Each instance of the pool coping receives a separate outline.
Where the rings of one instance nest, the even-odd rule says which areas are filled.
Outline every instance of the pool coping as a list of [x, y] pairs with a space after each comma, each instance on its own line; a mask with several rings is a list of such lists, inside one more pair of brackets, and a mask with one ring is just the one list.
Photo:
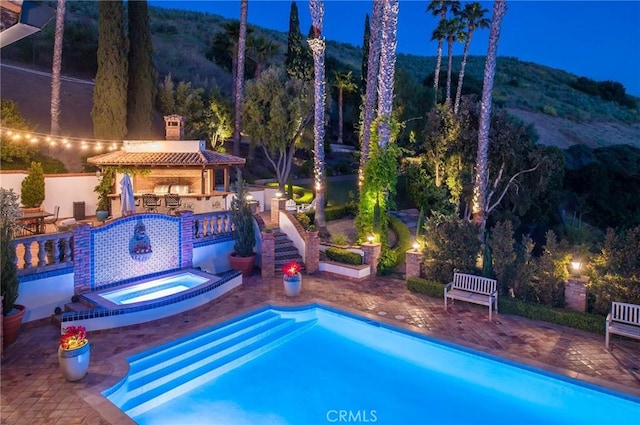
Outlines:
[[242, 308], [235, 312], [223, 315], [198, 324], [198, 330], [187, 330], [179, 335], [170, 335], [162, 342], [153, 342], [136, 347], [105, 360], [112, 367], [109, 376], [101, 383], [80, 391], [81, 397], [99, 414], [113, 424], [136, 424], [133, 420], [105, 397], [102, 392], [115, 385], [126, 376], [129, 371], [129, 365], [127, 358], [136, 354], [173, 341], [214, 326], [223, 326], [228, 322], [232, 322], [261, 309], [299, 309], [315, 305], [337, 310], [359, 318], [373, 320], [402, 331], [408, 331], [418, 337], [424, 337], [447, 346], [455, 345], [459, 348], [472, 350], [477, 354], [506, 363], [515, 363], [518, 367], [531, 368], [555, 375], [556, 379], [569, 378], [569, 382], [588, 387], [597, 386], [596, 390], [607, 392], [634, 401], [640, 397], [640, 390], [608, 381], [599, 378], [523, 357], [499, 350], [489, 348], [454, 337], [443, 338], [434, 336], [429, 330], [398, 321], [394, 322], [389, 318], [324, 300], [316, 298], [312, 298], [299, 303], [294, 300], [287, 304], [271, 299]]

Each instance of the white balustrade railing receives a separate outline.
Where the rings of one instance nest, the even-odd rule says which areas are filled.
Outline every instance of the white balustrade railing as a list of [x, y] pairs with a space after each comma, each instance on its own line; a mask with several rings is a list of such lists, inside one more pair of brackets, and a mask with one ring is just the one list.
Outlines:
[[228, 211], [219, 211], [217, 212], [211, 212], [196, 214], [194, 214], [194, 235], [195, 239], [209, 238], [217, 236], [230, 235], [232, 231], [232, 226], [231, 213]]
[[18, 274], [20, 275], [66, 267], [73, 262], [73, 232], [61, 232], [14, 238], [12, 242], [16, 250], [16, 264], [18, 268]]

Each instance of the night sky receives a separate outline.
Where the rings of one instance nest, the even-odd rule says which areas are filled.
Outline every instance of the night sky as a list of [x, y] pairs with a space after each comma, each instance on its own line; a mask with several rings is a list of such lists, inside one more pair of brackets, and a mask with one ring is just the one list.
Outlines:
[[[597, 80], [613, 80], [622, 83], [630, 94], [640, 97], [640, 1], [508, 1], [508, 10], [503, 22], [498, 55], [515, 57]], [[433, 30], [437, 24], [437, 19], [425, 12], [429, 1], [414, 1], [400, 0], [398, 31], [398, 52], [427, 56], [435, 56], [437, 43], [429, 41]], [[324, 34], [327, 39], [345, 42], [358, 46], [362, 45], [362, 39], [365, 15], [371, 11], [372, 0], [334, 1], [325, 1]], [[249, 0], [249, 23], [281, 31], [288, 32], [290, 1], [258, 0]], [[240, 1], [161, 1], [150, 1], [150, 5], [201, 11], [239, 19]], [[475, 31], [472, 41], [470, 55], [486, 55], [489, 30]], [[301, 33], [306, 34], [310, 26], [308, 2], [298, 1]], [[492, 2], [482, 2], [490, 19], [492, 12]], [[456, 43], [454, 54], [461, 54], [464, 46], [460, 43]]]

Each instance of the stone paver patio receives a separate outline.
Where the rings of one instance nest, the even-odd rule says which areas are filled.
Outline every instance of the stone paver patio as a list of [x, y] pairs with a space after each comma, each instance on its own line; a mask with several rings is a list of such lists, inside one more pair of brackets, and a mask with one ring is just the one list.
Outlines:
[[604, 336], [499, 313], [490, 323], [486, 308], [458, 302], [445, 313], [442, 300], [408, 292], [402, 280], [382, 278], [357, 283], [319, 276], [304, 276], [303, 293], [293, 300], [285, 296], [280, 279], [262, 280], [257, 271], [239, 289], [221, 299], [183, 314], [143, 324], [89, 334], [92, 355], [88, 376], [75, 383], [66, 382], [58, 369], [57, 352], [58, 327], [51, 324], [24, 326], [18, 341], [4, 349], [1, 376], [1, 406], [0, 415], [2, 424], [129, 424], [133, 422], [99, 393], [119, 381], [128, 371], [126, 357], [228, 319], [266, 304], [283, 305], [301, 305], [316, 302], [340, 308], [444, 340], [640, 397], [640, 342], [614, 337], [610, 353], [604, 346]]

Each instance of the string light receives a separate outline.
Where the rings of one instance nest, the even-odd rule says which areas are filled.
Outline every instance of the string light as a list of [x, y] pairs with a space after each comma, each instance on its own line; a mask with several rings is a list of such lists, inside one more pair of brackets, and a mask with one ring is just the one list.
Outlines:
[[67, 149], [79, 148], [81, 150], [88, 150], [91, 146], [95, 151], [99, 152], [105, 149], [112, 151], [120, 149], [122, 145], [122, 140], [117, 140], [91, 139], [67, 136], [59, 136], [42, 133], [36, 133], [29, 130], [22, 130], [4, 127], [0, 127], [0, 136], [5, 136], [16, 142], [24, 141], [33, 144], [45, 143], [48, 147], [63, 147]]

